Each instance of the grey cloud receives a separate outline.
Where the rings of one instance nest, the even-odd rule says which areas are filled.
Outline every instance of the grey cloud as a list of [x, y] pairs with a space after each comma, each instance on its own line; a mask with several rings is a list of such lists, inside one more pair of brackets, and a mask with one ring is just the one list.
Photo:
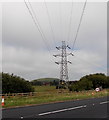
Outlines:
[[[43, 41], [40, 34], [35, 26], [27, 9], [24, 3], [4, 3], [3, 8], [3, 45], [3, 71], [13, 73], [20, 75], [25, 78], [31, 80], [36, 78], [45, 77], [59, 77], [59, 73], [60, 67], [56, 66], [54, 62], [60, 60], [59, 58], [53, 58], [52, 54], [59, 54], [59, 51], [55, 49], [52, 33], [50, 27], [46, 10], [44, 3], [32, 3], [33, 8], [38, 18], [40, 24], [46, 37], [47, 38], [45, 42], [47, 43], [51, 53], [48, 52], [46, 46]], [[106, 29], [107, 31], [106, 25], [107, 27], [106, 20], [106, 3], [88, 3], [84, 14], [83, 19], [78, 36], [75, 46], [75, 50], [73, 51], [75, 56], [67, 58], [72, 61], [72, 65], [69, 65], [69, 79], [73, 80], [78, 79], [83, 75], [98, 72], [106, 72], [107, 60], [107, 37], [106, 39], [107, 34]], [[81, 13], [83, 5], [83, 3], [74, 3], [73, 9], [71, 29], [70, 35], [70, 39], [71, 40], [67, 41], [68, 37], [69, 21], [70, 17], [71, 5], [70, 3], [61, 3], [61, 9], [60, 7], [60, 3], [47, 3], [48, 8], [51, 22], [57, 47], [61, 45], [61, 41], [64, 40], [72, 47], [74, 38], [77, 28]], [[63, 18], [60, 18], [60, 13], [62, 13], [61, 16]], [[62, 32], [62, 37], [61, 35]]]

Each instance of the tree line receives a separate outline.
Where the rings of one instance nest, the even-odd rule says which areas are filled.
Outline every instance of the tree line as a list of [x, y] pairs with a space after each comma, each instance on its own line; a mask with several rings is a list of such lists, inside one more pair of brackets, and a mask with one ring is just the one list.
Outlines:
[[[60, 81], [62, 82], [59, 82], [59, 78], [58, 80], [54, 79], [51, 79], [53, 80], [48, 82], [48, 81], [44, 83], [44, 81], [39, 81], [35, 80], [31, 81], [28, 81], [23, 78], [20, 77], [13, 74], [5, 73], [1, 72], [3, 73], [0, 73], [0, 75], [2, 79], [2, 91], [3, 95], [5, 93], [21, 93], [30, 92], [34, 92], [34, 87], [32, 86], [45, 85], [51, 85], [56, 86], [56, 89], [60, 88], [61, 90], [61, 88], [66, 89], [67, 87], [65, 86], [66, 82], [61, 80]], [[100, 73], [95, 73], [97, 74], [92, 74], [84, 76], [77, 81], [68, 81], [70, 82], [66, 85], [68, 85], [69, 91], [76, 91], [89, 90], [97, 88], [95, 87], [109, 88], [109, 76], [104, 75], [106, 74]]]
[[32, 80], [30, 83], [34, 86], [41, 86], [45, 85], [46, 87], [46, 85], [55, 86], [59, 84], [59, 79], [57, 79], [53, 78], [55, 79], [51, 78], [51, 80], [47, 81], [47, 79], [43, 80], [44, 81], [40, 80]]
[[33, 92], [34, 90], [34, 89], [30, 82], [25, 80], [25, 79], [20, 77], [13, 74], [10, 75], [9, 73], [4, 73], [2, 72], [1, 76], [2, 74], [2, 92], [3, 94], [8, 93], [18, 93]]
[[105, 88], [109, 88], [109, 76], [104, 75], [106, 74], [100, 73], [95, 73], [97, 74], [92, 74], [84, 76], [78, 81], [77, 81], [74, 83], [70, 83], [69, 88], [70, 91], [76, 91], [89, 90], [94, 89], [98, 87]]

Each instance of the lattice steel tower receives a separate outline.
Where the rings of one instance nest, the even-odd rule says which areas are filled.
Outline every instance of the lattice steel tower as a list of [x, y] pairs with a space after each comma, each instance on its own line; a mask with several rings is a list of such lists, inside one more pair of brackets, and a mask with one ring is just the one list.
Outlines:
[[68, 68], [67, 63], [70, 63], [71, 65], [71, 62], [67, 60], [67, 56], [70, 55], [75, 56], [71, 53], [67, 53], [66, 50], [67, 48], [72, 49], [67, 45], [66, 45], [65, 41], [62, 41], [62, 46], [60, 47], [55, 47], [59, 50], [61, 50], [61, 54], [54, 55], [52, 56], [56, 57], [60, 56], [61, 57], [61, 61], [59, 62], [54, 62], [59, 65], [60, 64], [61, 65], [60, 68], [61, 68], [60, 71], [60, 80], [63, 81], [68, 82], [69, 81], [68, 72]]

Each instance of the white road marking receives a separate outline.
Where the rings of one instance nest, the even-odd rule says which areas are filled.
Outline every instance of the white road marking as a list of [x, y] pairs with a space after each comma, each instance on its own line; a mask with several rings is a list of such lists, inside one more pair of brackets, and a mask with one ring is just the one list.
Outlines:
[[37, 115], [39, 115], [39, 116], [51, 114], [55, 113], [59, 113], [60, 112], [72, 110], [80, 108], [86, 107], [86, 105], [82, 106], [79, 106], [71, 108], [63, 109], [54, 111], [42, 113]]
[[23, 119], [23, 117], [20, 118]]
[[104, 101], [106, 102], [100, 102], [100, 104], [105, 104], [109, 102], [109, 101]]

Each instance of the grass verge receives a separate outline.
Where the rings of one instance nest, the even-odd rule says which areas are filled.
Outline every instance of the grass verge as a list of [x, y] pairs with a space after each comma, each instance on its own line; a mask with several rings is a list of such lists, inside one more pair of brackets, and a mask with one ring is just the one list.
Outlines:
[[36, 104], [40, 104], [54, 102], [61, 101], [74, 100], [81, 99], [94, 98], [98, 97], [109, 96], [109, 89], [105, 89], [99, 92], [95, 92], [94, 90], [87, 91], [75, 92], [71, 92], [65, 91], [60, 93], [59, 91], [58, 93], [56, 89], [54, 92], [54, 90], [42, 92], [42, 90], [39, 92], [34, 96], [29, 96], [25, 97], [19, 96], [9, 97], [5, 98], [5, 106], [3, 106], [3, 108], [7, 108], [19, 106], [31, 105]]

